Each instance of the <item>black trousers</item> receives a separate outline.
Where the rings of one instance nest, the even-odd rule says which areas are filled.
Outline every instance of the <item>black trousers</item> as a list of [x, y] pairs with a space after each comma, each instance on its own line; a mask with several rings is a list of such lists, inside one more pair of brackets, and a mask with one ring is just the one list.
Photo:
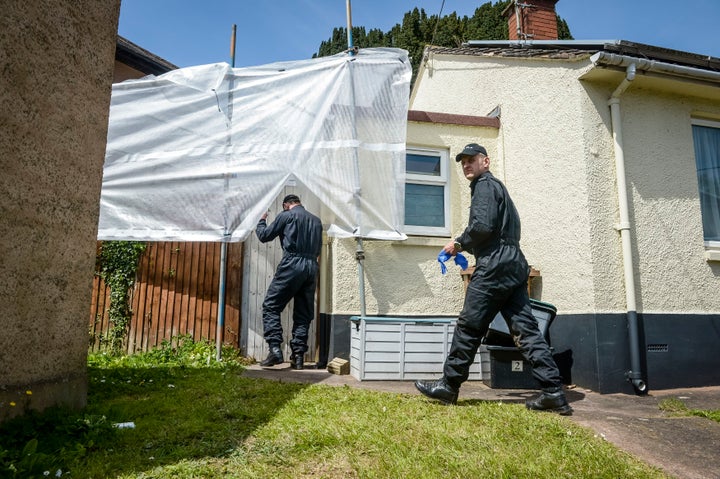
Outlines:
[[283, 341], [283, 331], [281, 323], [281, 314], [291, 299], [294, 299], [292, 337], [290, 344], [292, 351], [297, 354], [304, 354], [307, 350], [308, 333], [310, 325], [314, 317], [314, 301], [318, 268], [317, 259], [298, 256], [291, 256], [287, 255], [282, 258], [267, 292], [262, 306], [263, 316], [264, 338], [269, 345], [280, 345]]
[[550, 348], [538, 327], [537, 322], [533, 315], [525, 283], [516, 284], [509, 287], [495, 281], [491, 284], [479, 275], [473, 275], [468, 286], [463, 309], [458, 317], [450, 350], [444, 365], [444, 377], [451, 386], [457, 388], [468, 378], [470, 369], [482, 340], [495, 316], [500, 312], [524, 357], [532, 366], [532, 374], [539, 382], [542, 388], [561, 387], [562, 379], [552, 355]]

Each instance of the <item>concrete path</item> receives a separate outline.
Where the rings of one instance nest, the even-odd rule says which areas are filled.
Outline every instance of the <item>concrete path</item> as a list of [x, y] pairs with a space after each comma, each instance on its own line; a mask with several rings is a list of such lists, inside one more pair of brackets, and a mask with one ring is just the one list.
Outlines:
[[[660, 410], [658, 405], [663, 399], [672, 398], [679, 399], [691, 409], [720, 409], [720, 386], [714, 387], [651, 391], [647, 396], [619, 394], [601, 394], [580, 388], [568, 389], [566, 394], [574, 410], [570, 419], [593, 430], [602, 437], [647, 463], [657, 467], [674, 477], [682, 479], [720, 479], [720, 423], [697, 417], [675, 417]], [[285, 382], [318, 383], [333, 386], [347, 386], [380, 391], [413, 394], [420, 394], [414, 387], [413, 381], [359, 381], [348, 375], [334, 375], [325, 370], [308, 369], [295, 371], [286, 363], [272, 368], [262, 368], [258, 365], [250, 365], [243, 374], [247, 377], [276, 380]], [[537, 392], [530, 390], [491, 389], [478, 380], [464, 383], [458, 400], [475, 399], [509, 402], [523, 402]]]

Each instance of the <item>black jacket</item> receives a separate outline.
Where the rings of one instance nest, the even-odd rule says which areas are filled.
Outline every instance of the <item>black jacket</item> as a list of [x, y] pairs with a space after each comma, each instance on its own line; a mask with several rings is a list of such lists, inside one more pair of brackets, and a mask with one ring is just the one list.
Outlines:
[[471, 182], [471, 205], [468, 226], [460, 236], [456, 239], [465, 251], [471, 252], [476, 257], [476, 270], [481, 270], [481, 274], [487, 278], [496, 280], [508, 275], [512, 284], [527, 280], [529, 268], [519, 246], [521, 227], [519, 215], [505, 186], [488, 171]]
[[267, 225], [266, 220], [261, 219], [257, 225], [256, 232], [258, 239], [263, 243], [271, 241], [280, 235], [281, 244], [285, 255], [293, 255], [316, 259], [320, 255], [322, 244], [322, 224], [319, 218], [306, 210], [303, 206], [298, 205], [288, 210], [281, 212], [271, 224]]

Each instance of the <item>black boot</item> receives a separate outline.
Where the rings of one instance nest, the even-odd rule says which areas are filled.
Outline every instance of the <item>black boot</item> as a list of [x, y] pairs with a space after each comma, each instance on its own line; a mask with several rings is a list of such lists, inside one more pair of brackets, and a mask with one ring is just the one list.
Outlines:
[[556, 412], [561, 415], [571, 415], [573, 410], [567, 401], [562, 388], [557, 387], [555, 388], [544, 388], [539, 396], [533, 399], [526, 400], [526, 408], [532, 410]]
[[415, 381], [415, 387], [424, 395], [430, 398], [438, 400], [446, 404], [456, 404], [459, 392], [457, 388], [454, 388], [447, 383], [444, 378], [433, 381], [421, 380]]
[[296, 353], [294, 352], [291, 356], [290, 358], [291, 364], [292, 369], [297, 370], [302, 370], [304, 367], [304, 354], [302, 353]]
[[270, 367], [279, 364], [283, 363], [284, 359], [283, 356], [282, 351], [279, 345], [269, 345], [269, 353], [266, 359], [259, 364], [264, 367]]

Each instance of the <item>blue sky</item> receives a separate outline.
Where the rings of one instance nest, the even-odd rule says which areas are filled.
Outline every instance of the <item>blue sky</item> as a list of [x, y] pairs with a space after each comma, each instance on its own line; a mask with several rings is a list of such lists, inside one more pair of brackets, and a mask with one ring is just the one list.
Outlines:
[[[280, 61], [309, 59], [317, 50], [321, 41], [329, 39], [334, 27], [346, 27], [346, 0], [122, 0], [119, 25], [120, 35], [180, 67], [219, 62], [230, 62], [230, 41], [233, 24], [237, 25], [235, 67], [258, 65]], [[626, 40], [720, 58], [720, 42], [716, 33], [720, 19], [720, 0], [560, 0], [556, 6], [557, 13], [566, 20], [576, 40]], [[424, 0], [351, 0], [353, 25], [388, 30], [397, 23], [401, 23], [403, 14], [415, 7], [424, 8], [428, 15], [447, 14], [455, 11], [460, 16], [469, 16], [487, 0], [444, 0]]]

